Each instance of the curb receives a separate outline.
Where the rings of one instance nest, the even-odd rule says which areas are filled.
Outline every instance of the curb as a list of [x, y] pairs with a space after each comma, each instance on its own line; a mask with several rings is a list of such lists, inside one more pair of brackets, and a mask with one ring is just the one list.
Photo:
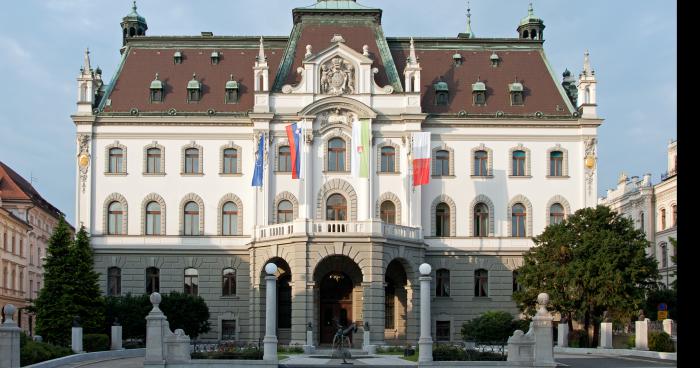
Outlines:
[[576, 348], [560, 347], [554, 346], [554, 353], [588, 355], [611, 356], [632, 356], [664, 360], [677, 361], [677, 353], [660, 352], [650, 351], [643, 351], [632, 349], [614, 349], [592, 348]]
[[84, 362], [92, 360], [109, 360], [118, 358], [122, 358], [145, 357], [146, 349], [142, 348], [140, 349], [133, 349], [97, 352], [76, 354], [38, 363], [23, 367], [24, 368], [54, 368], [69, 364]]

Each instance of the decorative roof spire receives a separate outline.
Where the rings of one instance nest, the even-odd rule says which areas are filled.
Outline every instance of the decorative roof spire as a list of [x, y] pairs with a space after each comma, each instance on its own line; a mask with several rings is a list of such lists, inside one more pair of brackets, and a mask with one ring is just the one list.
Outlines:
[[86, 48], [84, 56], [84, 64], [82, 69], [83, 73], [91, 73], [92, 70], [90, 60], [89, 54], [90, 54], [89, 48], [90, 47]]
[[264, 45], [264, 40], [262, 36], [260, 37], [259, 50], [259, 54], [256, 58], [257, 62], [260, 63], [264, 63], [267, 61], [267, 57], [265, 56]]
[[415, 50], [414, 41], [413, 37], [411, 37], [410, 42], [410, 52], [408, 62], [410, 65], [414, 65], [417, 64], [417, 59]]
[[595, 74], [595, 73], [591, 68], [589, 55], [589, 51], [587, 49], [584, 54], [584, 59], [583, 74], [587, 76], [591, 76]]
[[533, 5], [531, 1], [529, 4], [528, 15], [532, 17], [533, 15], [534, 17], [534, 14]]
[[468, 37], [469, 38], [475, 38], [475, 36], [472, 30], [471, 25], [470, 3], [468, 0], [467, 19], [467, 27], [466, 34]]

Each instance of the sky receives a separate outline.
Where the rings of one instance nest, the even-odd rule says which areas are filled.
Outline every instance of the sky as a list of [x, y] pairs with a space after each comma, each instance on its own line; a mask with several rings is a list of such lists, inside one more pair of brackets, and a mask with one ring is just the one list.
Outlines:
[[[677, 138], [677, 5], [675, 1], [627, 0], [533, 0], [535, 15], [545, 20], [544, 51], [558, 78], [568, 68], [575, 77], [581, 72], [585, 50], [589, 50], [591, 63], [597, 77], [598, 115], [605, 119], [598, 131], [598, 194], [603, 197], [607, 189], [615, 187], [621, 171], [633, 177], [651, 173], [655, 184], [666, 169], [666, 145]], [[67, 221], [74, 223], [76, 167], [75, 127], [70, 117], [76, 110], [78, 76], [86, 46], [90, 48], [93, 67], [100, 66], [107, 83], [112, 78], [120, 58], [121, 37], [120, 20], [131, 11], [131, 0], [24, 0], [8, 2], [0, 13], [0, 74], [3, 80], [0, 90], [0, 159], [32, 183], [42, 196], [66, 214]], [[292, 26], [291, 8], [313, 4], [315, 0], [139, 0], [138, 11], [148, 22], [148, 35], [198, 35], [204, 30], [216, 35], [288, 36]], [[383, 29], [386, 36], [423, 36], [454, 37], [465, 30], [467, 1], [458, 0], [358, 0], [361, 4], [383, 9]], [[472, 31], [479, 37], [517, 37], [516, 29], [520, 19], [527, 15], [528, 0], [471, 0]]]

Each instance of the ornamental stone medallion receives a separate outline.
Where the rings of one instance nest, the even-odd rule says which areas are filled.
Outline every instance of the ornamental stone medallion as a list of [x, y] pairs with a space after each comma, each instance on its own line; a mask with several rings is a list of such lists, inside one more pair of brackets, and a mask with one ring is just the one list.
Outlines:
[[351, 94], [355, 93], [354, 79], [355, 75], [355, 70], [351, 63], [338, 56], [337, 56], [332, 59], [321, 66], [322, 70], [321, 75], [321, 93], [333, 95]]

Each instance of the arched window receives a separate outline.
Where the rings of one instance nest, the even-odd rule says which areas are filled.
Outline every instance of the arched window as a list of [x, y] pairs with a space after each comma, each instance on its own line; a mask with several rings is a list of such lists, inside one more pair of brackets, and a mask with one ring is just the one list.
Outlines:
[[436, 271], [436, 296], [443, 297], [450, 297], [450, 271], [446, 269], [440, 269]]
[[663, 268], [667, 268], [668, 266], [668, 248], [666, 243], [662, 243], [660, 244], [661, 256], [661, 267]]
[[475, 206], [474, 211], [474, 236], [479, 237], [487, 237], [489, 234], [489, 210], [487, 205], [483, 203], [480, 203]]
[[199, 160], [199, 150], [195, 148], [188, 148], [185, 152], [185, 174], [195, 174], [200, 173]]
[[436, 210], [436, 237], [446, 237], [450, 236], [450, 209], [448, 205], [444, 202], [437, 205]]
[[677, 226], [677, 205], [675, 204], [673, 205], [672, 206], [672, 226]]
[[236, 295], [236, 277], [235, 270], [231, 268], [227, 268], [223, 270], [222, 277], [222, 296], [232, 296]]
[[512, 279], [513, 287], [513, 292], [521, 291], [522, 289], [522, 285], [519, 283], [517, 277], [518, 279], [519, 272], [517, 271], [513, 271]]
[[341, 172], [346, 171], [345, 166], [345, 156], [346, 152], [345, 141], [340, 138], [332, 138], [328, 143], [328, 171], [335, 172]]
[[561, 223], [564, 219], [565, 215], [563, 206], [558, 203], [554, 203], [550, 208], [550, 225], [553, 225]]
[[559, 151], [554, 151], [550, 153], [550, 176], [563, 176], [563, 156], [564, 158], [563, 152]]
[[184, 293], [189, 295], [198, 296], [198, 271], [193, 268], [187, 268], [184, 272]]
[[449, 167], [449, 152], [446, 150], [440, 150], [436, 152], [436, 156], [435, 171], [433, 175], [438, 176], [450, 176]]
[[474, 276], [475, 274], [475, 282], [474, 297], [488, 297], [488, 270], [480, 269], [475, 271]]
[[110, 267], [108, 270], [108, 285], [107, 296], [117, 296], [121, 295], [121, 269], [117, 267]]
[[292, 172], [291, 161], [291, 153], [290, 146], [281, 146], [278, 151], [278, 172]]
[[395, 204], [391, 201], [383, 201], [380, 207], [380, 217], [383, 222], [390, 224], [396, 224], [396, 208]]
[[280, 201], [277, 207], [277, 221], [279, 224], [284, 223], [293, 222], [293, 205], [289, 200]]
[[347, 200], [342, 195], [338, 194], [332, 194], [328, 199], [326, 205], [326, 220], [333, 221], [347, 221]]
[[159, 282], [160, 272], [158, 268], [154, 267], [149, 267], [146, 271], [146, 293], [149, 295], [155, 292], [160, 292], [159, 286]]
[[235, 203], [231, 202], [226, 202], [222, 208], [222, 235], [227, 236], [233, 236], [238, 234], [238, 208]]
[[512, 237], [525, 237], [526, 235], [525, 227], [526, 223], [526, 212], [525, 208], [522, 204], [518, 203], [513, 206], [512, 211]]
[[488, 152], [481, 150], [475, 152], [474, 161], [475, 159], [474, 170], [474, 176], [488, 176]]
[[233, 148], [228, 148], [223, 150], [223, 174], [233, 174], [237, 172], [238, 162], [238, 151]]
[[395, 172], [395, 158], [396, 154], [395, 152], [395, 148], [389, 146], [385, 146], [381, 148], [381, 172], [388, 172], [392, 173]]
[[528, 30], [524, 30], [523, 33], [523, 38], [527, 39], [528, 37], [529, 39], [529, 34]]
[[665, 230], [666, 228], [666, 211], [665, 209], [661, 209], [660, 213], [661, 223], [661, 230]]
[[123, 218], [124, 214], [122, 204], [116, 201], [110, 204], [108, 208], [108, 235], [123, 235]]
[[184, 236], [196, 236], [200, 235], [199, 230], [200, 230], [199, 223], [199, 216], [200, 216], [198, 203], [194, 202], [189, 202], [185, 205], [184, 212]]
[[109, 151], [109, 173], [121, 173], [125, 172], [123, 165], [124, 160], [124, 156], [122, 148], [111, 148]]
[[161, 150], [158, 148], [149, 148], [147, 151], [147, 164], [146, 173], [161, 173]]
[[513, 176], [525, 176], [525, 168], [526, 152], [518, 150], [513, 152]]
[[536, 39], [537, 37], [537, 30], [532, 30], [531, 35], [531, 39]]
[[158, 202], [153, 201], [148, 204], [146, 208], [146, 227], [145, 231], [146, 235], [161, 235], [161, 208]]

